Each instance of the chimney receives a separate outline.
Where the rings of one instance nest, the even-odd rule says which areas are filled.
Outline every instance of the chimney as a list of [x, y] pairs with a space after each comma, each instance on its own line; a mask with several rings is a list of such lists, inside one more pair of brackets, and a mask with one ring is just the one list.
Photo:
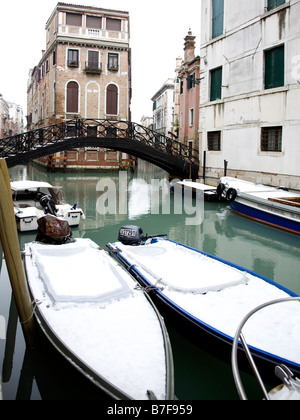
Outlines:
[[196, 36], [194, 36], [193, 37], [192, 32], [190, 28], [188, 34], [185, 38], [184, 51], [184, 63], [192, 61], [195, 57], [195, 40]]

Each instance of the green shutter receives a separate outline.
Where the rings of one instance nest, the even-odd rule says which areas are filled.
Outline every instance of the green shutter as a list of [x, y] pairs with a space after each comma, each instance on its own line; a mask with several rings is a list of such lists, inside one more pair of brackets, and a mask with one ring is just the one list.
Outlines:
[[284, 63], [284, 46], [281, 46], [265, 52], [265, 89], [270, 89], [282, 86], [284, 86], [284, 72], [285, 68]]
[[223, 34], [223, 30], [224, 12], [224, 0], [213, 0], [212, 23], [212, 37], [214, 38], [219, 36]]
[[222, 67], [221, 67], [211, 71], [211, 89], [210, 100], [213, 101], [217, 100], [222, 98]]

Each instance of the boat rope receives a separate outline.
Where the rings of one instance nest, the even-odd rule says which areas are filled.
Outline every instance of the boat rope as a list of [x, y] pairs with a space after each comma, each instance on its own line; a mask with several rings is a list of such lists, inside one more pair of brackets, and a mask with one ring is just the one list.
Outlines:
[[143, 285], [137, 284], [135, 287], [135, 289], [142, 290], [147, 293], [153, 290], [158, 290], [162, 291], [165, 289], [162, 287], [158, 287], [157, 284], [163, 279], [159, 279], [156, 283], [155, 285], [145, 286], [147, 287], [141, 286]]
[[32, 312], [29, 318], [26, 320], [22, 322], [23, 321], [20, 321], [21, 325], [24, 325], [31, 321], [31, 320], [33, 317], [35, 313], [37, 306], [41, 304], [44, 301], [40, 300], [36, 300], [31, 303], [32, 311]]
[[130, 270], [134, 267], [136, 267], [136, 264], [131, 264], [127, 269], [128, 272], [130, 272]]

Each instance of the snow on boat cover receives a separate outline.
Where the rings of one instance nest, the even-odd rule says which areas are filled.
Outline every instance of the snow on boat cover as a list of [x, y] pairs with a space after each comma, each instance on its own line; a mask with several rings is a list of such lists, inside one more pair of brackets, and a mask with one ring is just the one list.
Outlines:
[[[124, 245], [121, 241], [107, 246], [112, 252], [144, 286], [155, 286], [155, 294], [169, 307], [180, 313], [183, 317], [207, 332], [231, 344], [239, 324], [244, 317], [252, 310], [258, 306], [269, 301], [296, 295], [283, 287], [255, 273], [200, 251], [171, 241], [167, 239], [151, 239], [144, 246]], [[266, 308], [250, 319], [244, 329], [244, 334], [251, 350], [262, 358], [275, 363], [284, 363], [300, 372], [300, 306], [298, 302], [293, 302]]]
[[163, 321], [150, 300], [137, 285], [136, 281], [105, 252], [89, 239], [78, 239], [73, 243], [62, 245], [47, 245], [35, 242], [25, 245], [25, 262], [28, 285], [33, 299], [36, 304], [36, 316], [41, 328], [59, 351], [88, 378], [115, 399], [124, 399], [147, 400], [151, 392], [158, 399], [173, 399], [173, 363], [169, 340]]

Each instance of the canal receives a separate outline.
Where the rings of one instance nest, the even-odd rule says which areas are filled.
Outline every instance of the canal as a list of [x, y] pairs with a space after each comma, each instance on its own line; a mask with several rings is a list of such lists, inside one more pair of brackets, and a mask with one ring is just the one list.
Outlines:
[[[154, 166], [140, 160], [135, 174], [87, 172], [61, 173], [47, 173], [45, 169], [35, 165], [21, 166], [10, 169], [11, 180], [28, 179], [47, 182], [63, 187], [65, 201], [71, 204], [77, 203], [83, 210], [86, 216], [78, 228], [72, 229], [74, 238], [84, 237], [91, 239], [104, 248], [108, 242], [116, 241], [120, 226], [127, 224], [133, 224], [141, 226], [146, 234], [167, 234], [168, 238], [205, 251], [248, 268], [271, 279], [300, 294], [299, 264], [300, 250], [300, 238], [296, 236], [250, 221], [232, 213], [227, 203], [202, 203], [198, 209], [196, 202], [189, 203], [190, 207], [183, 204], [181, 213], [174, 205], [172, 195], [169, 196], [167, 174]], [[46, 343], [39, 351], [27, 351], [12, 298], [11, 289], [4, 261], [1, 257], [0, 294], [0, 376], [2, 380], [3, 399], [9, 400], [107, 400], [106, 396], [76, 371]], [[175, 392], [178, 400], [237, 400], [238, 396], [234, 383], [230, 362], [218, 357], [195, 343], [192, 338], [187, 337], [166, 319], [173, 350], [175, 373]], [[249, 374], [243, 373], [243, 380], [250, 398], [262, 398], [255, 381]], [[24, 233], [19, 235], [20, 246], [35, 239], [36, 233]], [[166, 196], [166, 201], [159, 195], [152, 193], [157, 184]], [[191, 268], [187, 266], [187, 275], [191, 272]]]

